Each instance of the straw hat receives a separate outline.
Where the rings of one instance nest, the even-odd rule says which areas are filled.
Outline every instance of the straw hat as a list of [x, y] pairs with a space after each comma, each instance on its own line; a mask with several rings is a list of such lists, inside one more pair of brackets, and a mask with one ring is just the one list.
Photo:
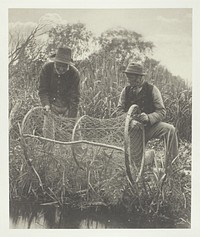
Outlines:
[[146, 73], [144, 73], [144, 70], [142, 65], [132, 62], [128, 64], [128, 66], [124, 72], [124, 73], [131, 74], [146, 75]]
[[72, 62], [72, 52], [70, 48], [66, 47], [59, 47], [56, 54], [54, 61], [57, 62], [65, 63], [67, 64], [71, 64]]

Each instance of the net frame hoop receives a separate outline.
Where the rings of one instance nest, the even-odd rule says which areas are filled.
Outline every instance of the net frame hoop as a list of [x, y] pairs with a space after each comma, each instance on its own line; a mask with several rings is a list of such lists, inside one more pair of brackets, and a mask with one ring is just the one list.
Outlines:
[[[142, 175], [143, 170], [144, 166], [145, 154], [145, 135], [144, 126], [145, 125], [141, 124], [142, 134], [143, 139], [142, 140], [142, 145], [143, 149], [142, 156], [141, 164], [137, 176], [136, 180], [133, 179], [133, 176], [131, 172], [131, 158], [129, 150], [129, 128], [131, 120], [133, 120], [132, 115], [133, 111], [137, 105], [135, 105], [135, 104], [131, 106], [128, 111], [127, 114], [125, 121], [124, 136], [124, 151], [125, 163], [126, 171], [128, 178], [129, 182], [131, 182], [131, 184], [137, 184]], [[136, 166], [134, 159], [133, 161], [135, 168]]]
[[21, 128], [21, 132], [22, 136], [24, 133], [23, 130], [24, 132], [25, 123], [28, 118], [32, 113], [33, 112], [39, 110], [43, 111], [43, 115], [44, 113], [44, 107], [40, 106], [36, 106], [38, 107], [34, 107], [27, 112], [22, 121]]

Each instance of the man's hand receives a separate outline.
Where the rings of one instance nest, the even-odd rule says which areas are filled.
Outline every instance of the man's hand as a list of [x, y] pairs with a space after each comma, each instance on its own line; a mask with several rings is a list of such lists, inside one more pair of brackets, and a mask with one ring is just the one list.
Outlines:
[[44, 108], [45, 112], [50, 112], [50, 106], [49, 105], [45, 105]]
[[149, 118], [147, 114], [143, 112], [144, 113], [142, 113], [138, 115], [137, 116], [137, 120], [141, 123], [145, 124], [145, 125], [149, 122]]

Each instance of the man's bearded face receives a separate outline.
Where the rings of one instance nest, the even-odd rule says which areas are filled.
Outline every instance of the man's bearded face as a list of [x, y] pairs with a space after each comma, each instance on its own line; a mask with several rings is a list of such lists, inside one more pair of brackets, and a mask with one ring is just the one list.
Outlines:
[[55, 67], [58, 74], [62, 74], [66, 73], [69, 69], [69, 64], [64, 63], [60, 62], [55, 62]]
[[126, 73], [127, 78], [129, 83], [132, 88], [136, 89], [142, 87], [142, 86], [144, 82], [144, 77], [141, 75], [129, 73]]

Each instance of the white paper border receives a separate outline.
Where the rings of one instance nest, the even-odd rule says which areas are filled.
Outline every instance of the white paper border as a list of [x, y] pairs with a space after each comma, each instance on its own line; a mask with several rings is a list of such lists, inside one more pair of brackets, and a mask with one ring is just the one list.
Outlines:
[[[123, 235], [130, 236], [160, 236], [179, 236], [183, 237], [188, 236], [200, 236], [200, 207], [199, 203], [200, 197], [199, 193], [200, 185], [200, 165], [199, 130], [200, 114], [199, 110], [200, 82], [200, 75], [199, 71], [200, 63], [200, 38], [199, 34], [200, 30], [200, 5], [198, 0], [175, 0], [171, 1], [153, 0], [105, 0], [107, 1], [99, 0], [54, 0], [48, 0], [44, 1], [32, 0], [9, 0], [9, 1], [0, 1], [0, 40], [1, 84], [0, 88], [1, 102], [0, 125], [1, 123], [1, 156], [0, 185], [1, 189], [0, 200], [0, 236], [12, 237], [37, 236], [46, 236], [50, 237], [53, 236], [60, 237], [68, 235], [69, 236], [95, 236], [119, 236]], [[70, 230], [66, 229], [42, 230], [21, 230], [9, 229], [8, 182], [8, 73], [7, 69], [8, 61], [8, 8], [82, 8], [108, 8], [117, 9], [124, 8], [193, 8], [193, 62], [192, 77], [193, 99], [193, 117], [192, 124], [193, 128], [192, 141], [192, 225], [191, 229], [121, 229], [89, 230]]]

